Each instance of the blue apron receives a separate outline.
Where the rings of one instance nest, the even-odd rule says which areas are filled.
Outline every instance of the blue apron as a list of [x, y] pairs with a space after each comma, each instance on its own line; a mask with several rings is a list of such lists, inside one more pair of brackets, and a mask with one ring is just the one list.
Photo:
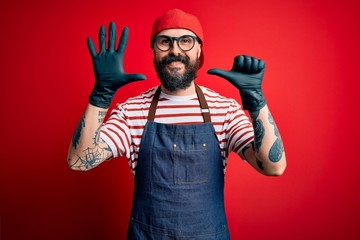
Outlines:
[[158, 123], [154, 122], [156, 108], [160, 93], [160, 87], [156, 90], [149, 112], [148, 120], [143, 131], [136, 170], [132, 211], [129, 226], [127, 240], [146, 240], [150, 239], [157, 240], [221, 240], [230, 239], [229, 235], [224, 206], [224, 179], [222, 159], [218, 139], [211, 121], [208, 107], [201, 89], [196, 85], [197, 92], [204, 119], [205, 124], [179, 125]]

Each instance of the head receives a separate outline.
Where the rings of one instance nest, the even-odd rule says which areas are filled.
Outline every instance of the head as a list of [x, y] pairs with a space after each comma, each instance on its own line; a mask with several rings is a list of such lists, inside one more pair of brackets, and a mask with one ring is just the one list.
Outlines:
[[166, 12], [155, 21], [153, 27], [151, 35], [151, 44], [154, 54], [154, 65], [162, 84], [168, 91], [173, 92], [180, 89], [185, 89], [190, 86], [191, 82], [196, 78], [198, 69], [202, 66], [204, 60], [202, 49], [203, 35], [202, 28], [198, 19], [194, 16], [177, 9], [173, 9]]

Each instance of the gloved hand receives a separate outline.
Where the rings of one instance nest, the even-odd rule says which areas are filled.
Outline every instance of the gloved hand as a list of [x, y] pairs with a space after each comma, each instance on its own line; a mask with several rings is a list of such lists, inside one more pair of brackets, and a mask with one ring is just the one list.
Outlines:
[[108, 108], [116, 91], [121, 87], [131, 82], [146, 79], [146, 76], [139, 74], [128, 74], [124, 72], [123, 63], [124, 54], [128, 38], [128, 28], [124, 26], [117, 50], [115, 50], [116, 32], [116, 27], [114, 22], [111, 22], [109, 28], [108, 49], [106, 49], [106, 31], [104, 26], [101, 26], [99, 33], [99, 46], [100, 50], [98, 54], [95, 49], [94, 44], [91, 38], [87, 38], [87, 45], [92, 58], [95, 77], [96, 81], [92, 92], [89, 97], [89, 101], [92, 105], [104, 108]]
[[265, 65], [264, 61], [250, 56], [241, 55], [235, 57], [233, 66], [231, 70], [227, 71], [215, 68], [208, 70], [208, 74], [216, 75], [226, 79], [238, 89], [239, 89], [242, 100], [243, 108], [250, 111], [255, 111], [260, 109], [267, 103], [263, 95], [261, 86], [264, 73]]

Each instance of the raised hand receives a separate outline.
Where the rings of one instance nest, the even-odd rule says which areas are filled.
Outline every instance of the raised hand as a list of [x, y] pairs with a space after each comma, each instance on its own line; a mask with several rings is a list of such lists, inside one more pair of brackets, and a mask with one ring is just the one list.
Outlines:
[[241, 55], [235, 57], [232, 69], [229, 71], [216, 68], [211, 69], [206, 73], [219, 76], [227, 80], [238, 89], [239, 89], [244, 109], [251, 110], [258, 110], [264, 106], [266, 102], [263, 96], [261, 86], [265, 68], [265, 64], [264, 61], [250, 56]]
[[121, 87], [131, 82], [141, 80], [145, 80], [146, 76], [142, 74], [128, 74], [124, 72], [123, 64], [124, 54], [128, 38], [128, 28], [124, 26], [120, 39], [119, 44], [117, 49], [115, 49], [116, 33], [116, 27], [114, 22], [111, 22], [109, 26], [108, 49], [106, 49], [106, 30], [104, 26], [101, 26], [99, 33], [99, 53], [96, 52], [94, 44], [91, 38], [87, 38], [87, 44], [92, 60], [94, 71], [96, 81], [92, 92], [89, 97], [89, 102], [93, 105], [104, 108], [108, 108], [116, 91]]

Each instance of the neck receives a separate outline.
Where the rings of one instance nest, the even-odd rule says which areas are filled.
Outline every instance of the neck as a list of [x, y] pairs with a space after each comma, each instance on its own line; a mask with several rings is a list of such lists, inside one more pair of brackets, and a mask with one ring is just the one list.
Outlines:
[[178, 96], [183, 96], [192, 95], [196, 93], [194, 81], [192, 81], [190, 86], [189, 87], [185, 89], [181, 89], [174, 91], [168, 91], [162, 84], [161, 87], [162, 92], [163, 92], [169, 95]]

